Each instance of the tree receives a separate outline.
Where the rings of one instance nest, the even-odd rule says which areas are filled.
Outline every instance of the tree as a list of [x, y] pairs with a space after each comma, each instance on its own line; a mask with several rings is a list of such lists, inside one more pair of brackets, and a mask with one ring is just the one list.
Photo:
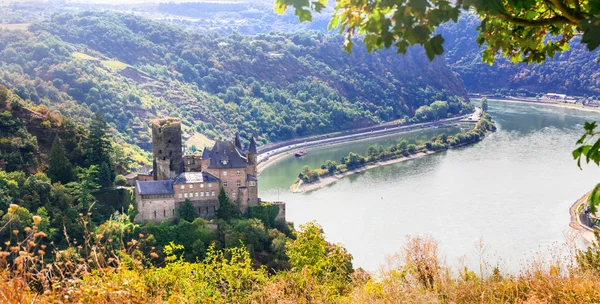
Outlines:
[[115, 178], [114, 175], [114, 171], [110, 169], [106, 162], [103, 162], [100, 167], [100, 169], [98, 172], [98, 182], [101, 187], [108, 187], [112, 185]]
[[98, 111], [95, 115], [90, 127], [90, 134], [85, 144], [86, 160], [88, 165], [93, 165], [100, 166], [104, 163], [106, 163], [112, 171], [112, 162], [110, 156], [113, 150], [108, 132], [109, 128], [103, 114]]
[[47, 172], [47, 176], [54, 182], [60, 182], [63, 184], [67, 184], [73, 180], [73, 169], [72, 165], [66, 155], [65, 148], [59, 136], [55, 136], [52, 147], [51, 148]]
[[222, 219], [226, 221], [230, 221], [233, 219], [240, 217], [240, 212], [238, 208], [232, 203], [230, 199], [227, 195], [225, 189], [221, 187], [219, 192], [218, 199], [219, 207], [217, 211], [217, 218]]
[[[496, 55], [501, 54], [515, 62], [540, 63], [557, 53], [568, 50], [570, 41], [576, 36], [582, 35], [581, 42], [587, 45], [590, 51], [596, 49], [600, 44], [600, 6], [597, 1], [569, 0], [460, 0], [456, 1], [444, 0], [421, 1], [403, 0], [375, 0], [371, 1], [336, 1], [335, 10], [329, 24], [329, 29], [339, 28], [341, 33], [345, 33], [345, 49], [350, 52], [354, 44], [352, 37], [363, 37], [363, 41], [368, 51], [386, 48], [395, 47], [399, 53], [406, 53], [409, 46], [418, 44], [423, 46], [430, 60], [443, 53], [443, 36], [436, 31], [439, 26], [452, 20], [456, 22], [460, 14], [473, 10], [481, 19], [477, 43], [481, 46], [485, 46], [482, 59], [486, 62], [493, 63]], [[288, 0], [275, 0], [275, 10], [279, 13], [284, 13], [289, 6], [295, 7], [295, 13], [301, 21], [312, 21], [312, 11], [321, 12], [326, 6], [327, 0], [308, 1]]]
[[66, 185], [70, 194], [78, 200], [78, 204], [77, 208], [79, 212], [87, 213], [95, 202], [95, 197], [90, 193], [94, 190], [99, 188], [97, 181], [98, 171], [97, 166], [93, 165], [86, 169], [82, 168], [77, 176], [80, 182], [72, 182]]
[[196, 217], [197, 219], [197, 214], [195, 209], [192, 204], [192, 202], [188, 199], [185, 200], [185, 201], [181, 203], [177, 211], [178, 217], [189, 222], [193, 222]]
[[482, 111], [487, 112], [488, 110], [488, 102], [487, 98], [484, 97], [481, 101], [481, 107]]
[[408, 145], [408, 149], [407, 147], [409, 153], [411, 154], [415, 154], [416, 152], [416, 146], [413, 144]]
[[122, 175], [120, 174], [115, 177], [114, 184], [118, 186], [126, 186], [127, 184], [127, 179]]

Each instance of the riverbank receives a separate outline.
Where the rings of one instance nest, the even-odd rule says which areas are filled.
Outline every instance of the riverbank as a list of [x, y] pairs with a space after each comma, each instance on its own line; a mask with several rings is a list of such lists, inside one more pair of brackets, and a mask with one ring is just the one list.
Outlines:
[[579, 213], [584, 206], [588, 199], [591, 192], [588, 192], [576, 201], [571, 207], [569, 211], [570, 215], [570, 222], [569, 226], [578, 232], [581, 237], [586, 241], [590, 243], [597, 241], [593, 232], [594, 230], [588, 227], [582, 223], [580, 218]]
[[579, 110], [583, 111], [600, 113], [600, 108], [592, 107], [585, 106], [580, 104], [570, 104], [566, 103], [552, 102], [534, 101], [522, 99], [502, 98], [488, 98], [489, 101], [494, 101], [512, 103], [529, 104], [547, 106]]
[[[359, 132], [347, 135], [336, 133], [322, 136], [328, 137], [324, 139], [309, 140], [299, 143], [286, 145], [269, 150], [262, 150], [258, 157], [258, 165], [257, 167], [258, 175], [269, 166], [277, 161], [299, 149], [308, 150], [319, 147], [335, 145], [353, 141], [376, 138], [394, 134], [400, 134], [431, 128], [445, 127], [462, 122], [467, 123], [476, 123], [480, 120], [482, 113], [481, 108], [476, 108], [474, 112], [466, 115], [429, 122], [406, 125], [394, 126], [387, 124], [383, 124], [379, 126], [366, 128], [364, 132]], [[374, 131], [373, 128], [382, 128]]]
[[309, 166], [305, 166], [299, 176], [296, 182], [290, 186], [289, 190], [293, 193], [307, 192], [319, 189], [331, 184], [344, 177], [371, 169], [392, 164], [423, 157], [427, 155], [477, 143], [483, 139], [490, 132], [494, 132], [496, 129], [494, 122], [490, 120], [488, 116], [483, 116], [475, 127], [471, 130], [459, 133], [455, 136], [437, 135], [429, 142], [420, 146], [410, 145], [406, 142], [390, 146], [385, 149], [382, 147], [369, 147], [368, 154], [363, 156], [354, 152], [349, 153], [348, 157], [343, 157], [339, 166], [335, 161], [328, 160], [318, 169], [313, 170]]
[[418, 159], [431, 154], [442, 152], [448, 150], [441, 150], [439, 151], [432, 151], [420, 152], [411, 156], [388, 160], [374, 163], [361, 167], [343, 172], [345, 173], [336, 174], [320, 178], [316, 181], [311, 183], [305, 183], [301, 181], [290, 186], [290, 191], [293, 193], [297, 193], [308, 192], [320, 189], [326, 186], [333, 184], [339, 180], [350, 175], [366, 171], [370, 169], [402, 162], [415, 159]]

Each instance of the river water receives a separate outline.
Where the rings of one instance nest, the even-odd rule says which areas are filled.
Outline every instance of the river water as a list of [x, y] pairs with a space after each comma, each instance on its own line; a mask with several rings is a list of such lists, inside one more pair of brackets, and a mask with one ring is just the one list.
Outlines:
[[347, 177], [330, 186], [309, 193], [291, 194], [288, 189], [303, 165], [318, 166], [328, 159], [338, 160], [352, 150], [363, 154], [370, 144], [388, 145], [405, 138], [412, 142], [420, 142], [442, 132], [450, 135], [459, 131], [458, 127], [421, 131], [404, 135], [397, 135], [312, 150], [302, 159], [287, 157], [267, 168], [260, 176], [260, 197], [266, 201], [278, 200], [287, 202], [287, 219], [298, 225], [314, 220], [322, 226], [329, 241], [343, 244], [354, 257], [354, 266], [374, 271], [385, 262], [386, 256], [400, 252], [407, 235], [429, 235], [438, 240], [450, 266], [459, 266], [459, 258], [465, 257], [468, 263], [475, 258], [475, 243], [482, 240], [493, 260], [510, 271], [540, 250], [562, 243], [569, 232], [569, 206], [599, 182], [599, 168], [594, 165], [585, 166], [580, 170], [570, 154], [582, 132], [583, 121], [600, 120], [600, 114], [564, 108], [490, 101], [490, 112], [497, 124], [498, 131], [477, 144], [432, 155], [423, 158], [373, 169]]

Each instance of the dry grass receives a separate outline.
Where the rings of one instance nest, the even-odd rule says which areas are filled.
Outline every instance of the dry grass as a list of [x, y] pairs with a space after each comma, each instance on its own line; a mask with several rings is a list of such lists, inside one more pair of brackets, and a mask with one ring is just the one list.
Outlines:
[[0, 29], [15, 30], [20, 30], [27, 31], [30, 25], [30, 23], [24, 23], [20, 24], [0, 24]]
[[[342, 296], [329, 294], [331, 288], [306, 271], [283, 271], [269, 277], [264, 269], [254, 269], [246, 251], [237, 248], [227, 254], [216, 253], [212, 259], [194, 263], [173, 260], [164, 267], [155, 267], [149, 261], [158, 256], [152, 252], [145, 258], [139, 249], [145, 242], [143, 234], [127, 242], [117, 236], [128, 227], [127, 223], [113, 221], [99, 226], [95, 233], [87, 230], [84, 244], [73, 244], [66, 250], [51, 250], [44, 245], [45, 234], [35, 226], [16, 231], [0, 252], [0, 303], [275, 303], [542, 303], [600, 303], [600, 247], [593, 246], [586, 260], [581, 260], [581, 256], [570, 241], [560, 248], [552, 248], [548, 255], [539, 255], [525, 264], [517, 274], [504, 273], [486, 260], [486, 248], [481, 242], [477, 246], [479, 269], [473, 271], [465, 267], [456, 274], [451, 271], [439, 250], [437, 242], [430, 237], [408, 237], [405, 245], [399, 254], [392, 256], [374, 277], [360, 270], [355, 271]], [[12, 205], [7, 213], [9, 219], [18, 212], [19, 206]], [[87, 228], [87, 217], [80, 215], [81, 224]], [[10, 220], [0, 231], [10, 231]], [[36, 226], [41, 219], [34, 216], [33, 222]]]
[[198, 150], [200, 151], [204, 149], [206, 147], [211, 147], [214, 145], [214, 141], [210, 139], [201, 133], [195, 132], [192, 136], [188, 138], [185, 142], [188, 147], [195, 145]]

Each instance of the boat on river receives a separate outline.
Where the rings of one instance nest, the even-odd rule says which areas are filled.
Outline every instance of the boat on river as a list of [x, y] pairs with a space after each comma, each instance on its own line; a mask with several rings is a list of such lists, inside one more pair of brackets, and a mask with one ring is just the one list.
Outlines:
[[308, 153], [304, 150], [300, 150], [296, 152], [295, 153], [295, 157], [302, 157], [306, 155]]

